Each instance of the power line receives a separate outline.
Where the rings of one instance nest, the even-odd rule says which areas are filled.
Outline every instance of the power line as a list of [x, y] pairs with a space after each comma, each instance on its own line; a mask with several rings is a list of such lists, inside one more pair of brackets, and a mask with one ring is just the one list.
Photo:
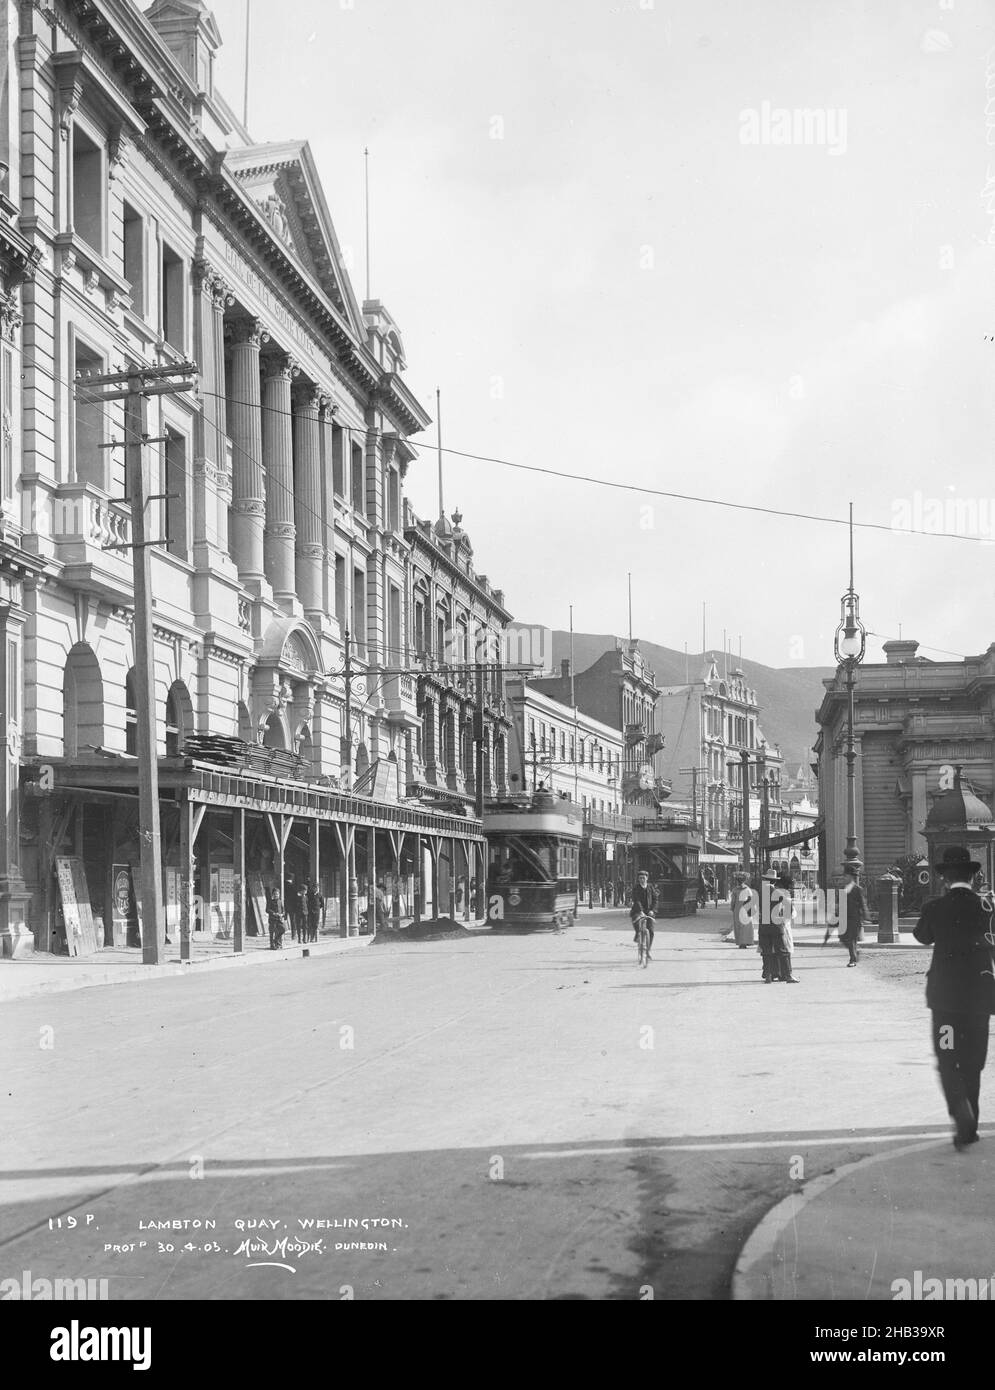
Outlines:
[[[837, 526], [849, 526], [849, 519], [732, 501], [728, 499], [683, 493], [544, 467], [442, 446], [441, 452], [452, 456], [574, 482], [582, 482], [611, 489], [765, 515]], [[854, 528], [875, 530], [900, 535], [916, 535], [986, 544], [995, 544], [995, 537], [975, 536], [959, 533], [873, 522], [853, 521]], [[260, 407], [255, 403], [235, 400], [220, 393], [201, 390], [199, 394], [239, 405]], [[439, 446], [406, 438], [404, 442], [409, 448], [438, 451]], [[293, 418], [294, 412], [265, 407], [272, 414]], [[363, 426], [344, 428], [363, 430]]]
[[[729, 499], [684, 493], [544, 467], [447, 447], [443, 447], [441, 452], [460, 458], [573, 482], [580, 482], [609, 489], [769, 516], [836, 526], [849, 526], [849, 519], [738, 502]], [[895, 535], [913, 535], [990, 545], [995, 543], [994, 537], [853, 520], [854, 528], [880, 531]], [[294, 419], [295, 412], [229, 397], [223, 393], [207, 391], [198, 386], [198, 395], [267, 412], [271, 415]], [[438, 450], [438, 444], [425, 443], [406, 438], [405, 445], [418, 450]], [[276, 486], [296, 499], [293, 488], [271, 477], [266, 470], [267, 486]], [[37, 363], [32, 365], [58, 384], [75, 388], [76, 383], [65, 383]], [[249, 454], [226, 435], [234, 451], [254, 462]], [[346, 425], [338, 427], [351, 432], [368, 433], [368, 427]], [[312, 518], [323, 521], [324, 517], [310, 508], [305, 508]]]

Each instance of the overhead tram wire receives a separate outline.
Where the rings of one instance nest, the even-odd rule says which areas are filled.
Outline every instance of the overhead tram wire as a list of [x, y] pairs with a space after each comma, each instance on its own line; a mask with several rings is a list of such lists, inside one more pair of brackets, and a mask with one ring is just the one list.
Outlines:
[[[778, 517], [846, 527], [850, 525], [848, 518], [815, 514], [732, 501], [728, 499], [681, 493], [652, 487], [642, 484], [621, 482], [587, 475], [566, 472], [443, 446], [442, 452], [456, 457], [575, 482], [582, 482], [610, 489]], [[880, 531], [895, 535], [915, 535], [995, 545], [995, 537], [978, 536], [910, 527], [897, 527], [887, 523], [854, 521], [854, 528]], [[254, 403], [235, 400], [220, 393], [200, 390], [199, 394], [234, 404], [249, 405]], [[438, 445], [407, 438], [405, 442], [409, 448], [437, 451]], [[271, 409], [270, 413], [293, 418], [293, 412]]]
[[[769, 509], [710, 498], [698, 498], [685, 495], [643, 488], [639, 485], [615, 483], [611, 481], [564, 473], [456, 450], [444, 448], [443, 452], [478, 461], [548, 474], [569, 480], [584, 481], [609, 487], [653, 494], [683, 500], [700, 501], [708, 504], [839, 525], [848, 525], [846, 520], [807, 514]], [[931, 536], [942, 539], [969, 540], [993, 543], [986, 538], [961, 535], [946, 532], [918, 531], [910, 528], [897, 533]], [[35, 363], [32, 367], [57, 385], [64, 386], [75, 392], [81, 386], [85, 387], [85, 381], [74, 381], [64, 382], [41, 364]], [[106, 406], [99, 406], [100, 411], [113, 427], [121, 427], [123, 436], [128, 434], [122, 421], [113, 420]], [[854, 521], [854, 526], [869, 529], [877, 529], [895, 533], [895, 528], [878, 523], [863, 523]], [[934, 651], [963, 660], [968, 658], [963, 654], [949, 651], [924, 644], [919, 644], [926, 650]], [[248, 453], [229, 438], [233, 451], [249, 459]], [[424, 449], [436, 449], [436, 445], [423, 444], [408, 440], [409, 446]], [[199, 390], [197, 394], [210, 396], [216, 399], [227, 399], [218, 393]], [[326, 517], [307, 507], [310, 516], [325, 523]], [[188, 481], [193, 481], [192, 467], [184, 466], [183, 472]], [[273, 411], [271, 413], [292, 417], [293, 412]], [[404, 648], [396, 649], [398, 658], [404, 656]], [[868, 631], [868, 635], [883, 638], [882, 634]], [[292, 490], [283, 485], [284, 491], [296, 497]], [[393, 653], [395, 649], [384, 645], [382, 649]], [[233, 400], [232, 404], [251, 404]], [[274, 481], [267, 476], [267, 485]], [[92, 401], [86, 403], [94, 405], [98, 402]], [[121, 443], [127, 442], [122, 438]]]
[[[807, 513], [655, 488], [642, 484], [622, 482], [547, 468], [445, 447], [442, 452], [464, 459], [481, 462], [572, 482], [581, 482], [613, 490], [688, 502], [775, 517], [845, 527], [850, 524], [847, 518]], [[852, 525], [858, 529], [874, 530], [897, 536], [910, 535], [994, 545], [995, 537], [980, 536], [855, 520]], [[85, 385], [85, 381], [64, 383], [53, 373], [35, 363], [35, 368], [58, 385], [67, 385], [72, 390]], [[199, 387], [197, 394], [242, 405], [251, 405], [255, 403], [233, 400], [220, 393], [206, 391]], [[272, 479], [267, 471], [267, 485], [277, 487], [297, 501], [293, 488]], [[437, 445], [406, 439], [408, 447], [423, 450], [437, 450]], [[257, 408], [268, 410], [270, 414], [293, 418], [294, 412], [259, 406], [255, 402]], [[228, 436], [233, 451], [246, 458], [251, 457]], [[327, 518], [310, 508], [304, 508], [312, 518], [324, 522]], [[186, 475], [192, 478], [192, 472], [185, 468]], [[364, 427], [343, 426], [348, 429]]]

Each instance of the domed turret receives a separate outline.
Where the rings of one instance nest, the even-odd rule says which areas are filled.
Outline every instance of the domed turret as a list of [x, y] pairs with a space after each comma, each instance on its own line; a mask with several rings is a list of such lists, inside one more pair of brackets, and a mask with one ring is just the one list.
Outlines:
[[939, 832], [956, 830], [968, 831], [976, 827], [989, 827], [992, 822], [992, 812], [973, 792], [970, 787], [964, 788], [960, 768], [955, 773], [954, 787], [943, 794], [935, 801], [926, 819], [924, 832]]

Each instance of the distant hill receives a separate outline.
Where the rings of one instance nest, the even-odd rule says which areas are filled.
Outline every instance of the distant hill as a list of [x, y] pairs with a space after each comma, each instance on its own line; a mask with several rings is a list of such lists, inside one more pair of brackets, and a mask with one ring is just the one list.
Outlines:
[[[760, 727], [769, 741], [779, 745], [784, 756], [786, 773], [794, 774], [799, 764], [807, 772], [813, 758], [812, 747], [818, 731], [814, 715], [825, 693], [822, 681], [835, 675], [835, 667], [773, 668], [744, 657], [742, 661], [730, 659], [730, 670], [734, 665], [742, 668], [749, 684], [757, 693]], [[685, 684], [685, 654], [639, 638], [639, 646], [660, 686]], [[575, 670], [580, 671], [591, 665], [606, 651], [615, 649], [616, 636], [573, 633]], [[561, 660], [570, 655], [570, 633], [553, 631], [553, 669], [558, 675]], [[703, 653], [688, 653], [687, 664], [691, 681], [700, 678], [704, 660]], [[723, 664], [721, 649], [712, 649], [721, 671]]]

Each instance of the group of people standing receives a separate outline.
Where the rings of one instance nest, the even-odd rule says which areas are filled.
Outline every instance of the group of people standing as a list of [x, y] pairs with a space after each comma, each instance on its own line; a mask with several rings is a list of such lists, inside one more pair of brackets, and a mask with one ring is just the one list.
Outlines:
[[325, 900], [314, 880], [307, 884], [302, 880], [299, 885], [290, 879], [286, 893], [286, 910], [278, 888], [267, 889], [267, 917], [270, 945], [270, 949], [280, 949], [289, 917], [292, 939], [304, 943], [317, 942], [318, 933], [323, 921]]
[[[772, 872], [764, 876], [770, 885], [768, 896], [757, 892], [744, 872], [735, 876], [731, 898], [733, 925], [722, 939], [733, 941], [741, 950], [753, 946], [755, 930], [758, 950], [762, 958], [762, 982], [799, 982], [791, 970], [794, 945], [792, 930], [795, 885], [790, 875], [782, 871], [776, 875]], [[856, 965], [860, 958], [858, 946], [865, 922], [869, 920], [866, 900], [855, 873], [847, 871], [839, 899], [839, 940], [848, 949], [848, 968]], [[832, 929], [828, 927], [823, 945], [828, 943]]]

